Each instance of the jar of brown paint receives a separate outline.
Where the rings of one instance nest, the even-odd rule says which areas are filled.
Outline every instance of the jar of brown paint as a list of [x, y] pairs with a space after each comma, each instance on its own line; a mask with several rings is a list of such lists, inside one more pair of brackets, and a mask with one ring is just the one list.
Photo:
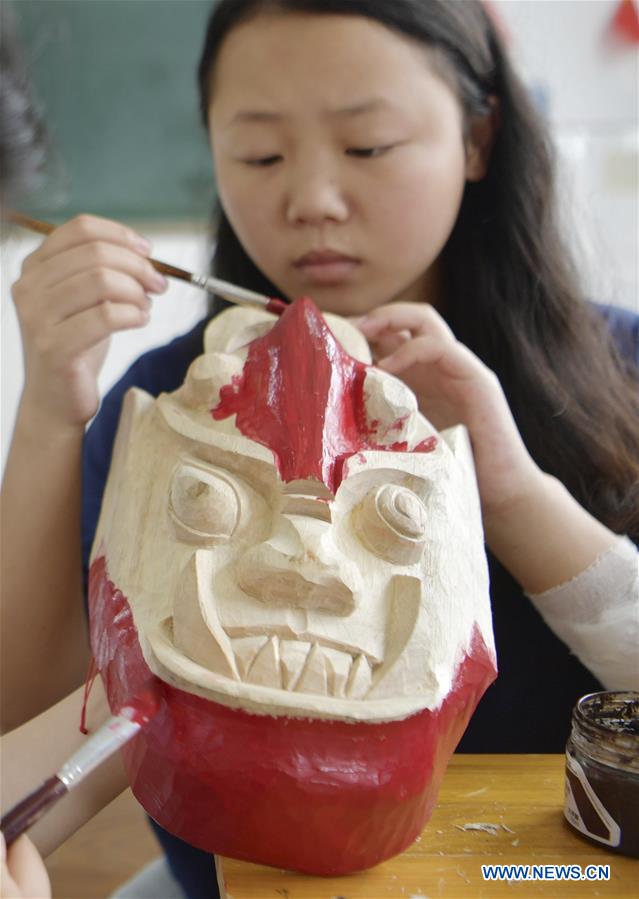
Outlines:
[[639, 858], [639, 692], [601, 692], [587, 695], [580, 699], [573, 710], [571, 734], [566, 749], [565, 816], [571, 827], [593, 842], [612, 851]]

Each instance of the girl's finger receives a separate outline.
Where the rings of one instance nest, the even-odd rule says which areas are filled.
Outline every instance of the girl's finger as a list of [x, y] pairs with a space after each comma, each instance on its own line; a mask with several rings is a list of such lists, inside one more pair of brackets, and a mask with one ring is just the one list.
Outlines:
[[454, 337], [451, 330], [439, 313], [430, 304], [406, 303], [391, 303], [373, 311], [358, 323], [358, 327], [366, 337], [370, 340], [387, 330], [394, 331], [408, 330], [413, 337], [425, 336], [429, 334], [447, 337], [452, 340]]
[[99, 269], [80, 273], [59, 284], [44, 295], [47, 308], [40, 312], [40, 321], [54, 325], [75, 317], [86, 310], [104, 305], [107, 301], [114, 305], [124, 305], [136, 306], [139, 310], [147, 312], [150, 307], [150, 301], [143, 288], [137, 280], [121, 272], [109, 269]]
[[90, 244], [74, 247], [64, 251], [49, 260], [47, 265], [39, 268], [39, 287], [46, 288], [54, 286], [74, 275], [91, 270], [111, 269], [125, 273], [140, 282], [147, 292], [160, 293], [167, 289], [168, 283], [162, 275], [156, 271], [147, 259], [125, 247], [102, 241], [97, 241]]
[[102, 341], [117, 332], [142, 327], [148, 323], [150, 316], [148, 312], [134, 305], [106, 301], [81, 312], [56, 326], [49, 337], [51, 343], [55, 342], [55, 351], [61, 359], [70, 359], [90, 350]]
[[27, 897], [38, 897], [38, 899], [48, 899], [51, 895], [49, 879], [43, 861], [35, 847], [28, 837], [23, 834], [10, 848], [8, 855], [8, 865], [11, 878], [21, 891], [16, 895]]
[[411, 333], [405, 330], [397, 332], [385, 331], [377, 338], [370, 341], [370, 348], [374, 360], [382, 359], [391, 355], [402, 345], [406, 342], [411, 339]]
[[379, 361], [377, 365], [390, 373], [398, 375], [417, 364], [428, 365], [437, 365], [441, 373], [451, 378], [466, 380], [474, 378], [488, 371], [478, 358], [463, 345], [447, 338], [429, 335], [416, 338], [404, 344], [391, 355]]
[[111, 220], [89, 215], [80, 215], [57, 228], [45, 240], [37, 250], [25, 259], [22, 271], [27, 272], [44, 261], [73, 247], [97, 241], [104, 241], [122, 246], [146, 257], [151, 253], [151, 245], [142, 235], [122, 224]]

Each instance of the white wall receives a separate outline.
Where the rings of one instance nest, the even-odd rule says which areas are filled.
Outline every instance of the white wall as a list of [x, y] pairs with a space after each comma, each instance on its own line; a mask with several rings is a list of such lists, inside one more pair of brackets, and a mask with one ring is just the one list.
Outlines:
[[[593, 298], [639, 309], [637, 170], [639, 163], [637, 123], [638, 93], [637, 49], [613, 45], [603, 37], [618, 0], [496, 0], [493, 4], [511, 36], [511, 50], [529, 85], [542, 97], [560, 148], [562, 162], [564, 206], [576, 247], [580, 247], [587, 288]], [[115, 337], [100, 379], [101, 388], [105, 391], [144, 349], [162, 344], [173, 335], [187, 331], [204, 313], [204, 295], [187, 285], [173, 282], [168, 293], [155, 300], [151, 324], [142, 332], [129, 332]], [[17, 278], [21, 261], [40, 241], [16, 229], [1, 250], [2, 280], [2, 465], [5, 459], [22, 382], [22, 371], [19, 335], [8, 287]], [[153, 240], [155, 257], [193, 271], [207, 271], [207, 238], [201, 225], [148, 227], [130, 222]]]
[[609, 26], [620, 0], [497, 0], [492, 4], [510, 36], [510, 52], [528, 87], [540, 98], [551, 123], [560, 154], [565, 212], [581, 264], [588, 294], [593, 298], [639, 310], [638, 220], [639, 152], [638, 112], [639, 108], [639, 54], [636, 46], [613, 39]]

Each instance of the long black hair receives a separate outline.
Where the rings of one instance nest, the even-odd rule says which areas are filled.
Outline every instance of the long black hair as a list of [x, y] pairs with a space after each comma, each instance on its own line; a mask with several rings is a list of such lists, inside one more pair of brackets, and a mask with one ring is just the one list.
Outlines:
[[[627, 533], [639, 541], [639, 380], [636, 369], [619, 358], [600, 315], [583, 298], [576, 270], [558, 225], [553, 152], [547, 129], [512, 67], [495, 27], [478, 0], [220, 0], [212, 12], [197, 73], [203, 122], [207, 123], [213, 69], [223, 40], [237, 24], [265, 12], [359, 15], [372, 19], [423, 44], [448, 62], [468, 128], [472, 117], [485, 115], [496, 97], [499, 123], [485, 179], [467, 184], [458, 218], [441, 256], [445, 289], [442, 313], [457, 336], [497, 374], [526, 445], [541, 469], [559, 478], [583, 506], [614, 531]], [[218, 212], [214, 271], [219, 276], [273, 296], [278, 292], [246, 254], [221, 207]]]

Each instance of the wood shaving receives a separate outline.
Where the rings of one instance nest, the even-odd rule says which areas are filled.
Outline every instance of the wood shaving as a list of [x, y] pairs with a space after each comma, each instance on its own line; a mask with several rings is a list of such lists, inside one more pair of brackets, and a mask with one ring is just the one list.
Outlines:
[[466, 794], [465, 795], [466, 798], [474, 797], [480, 795], [484, 793], [488, 790], [487, 786], [484, 787]]
[[481, 831], [495, 836], [501, 829], [502, 825], [482, 822], [476, 822], [474, 823], [469, 823], [462, 825], [455, 825], [456, 828], [462, 831]]

